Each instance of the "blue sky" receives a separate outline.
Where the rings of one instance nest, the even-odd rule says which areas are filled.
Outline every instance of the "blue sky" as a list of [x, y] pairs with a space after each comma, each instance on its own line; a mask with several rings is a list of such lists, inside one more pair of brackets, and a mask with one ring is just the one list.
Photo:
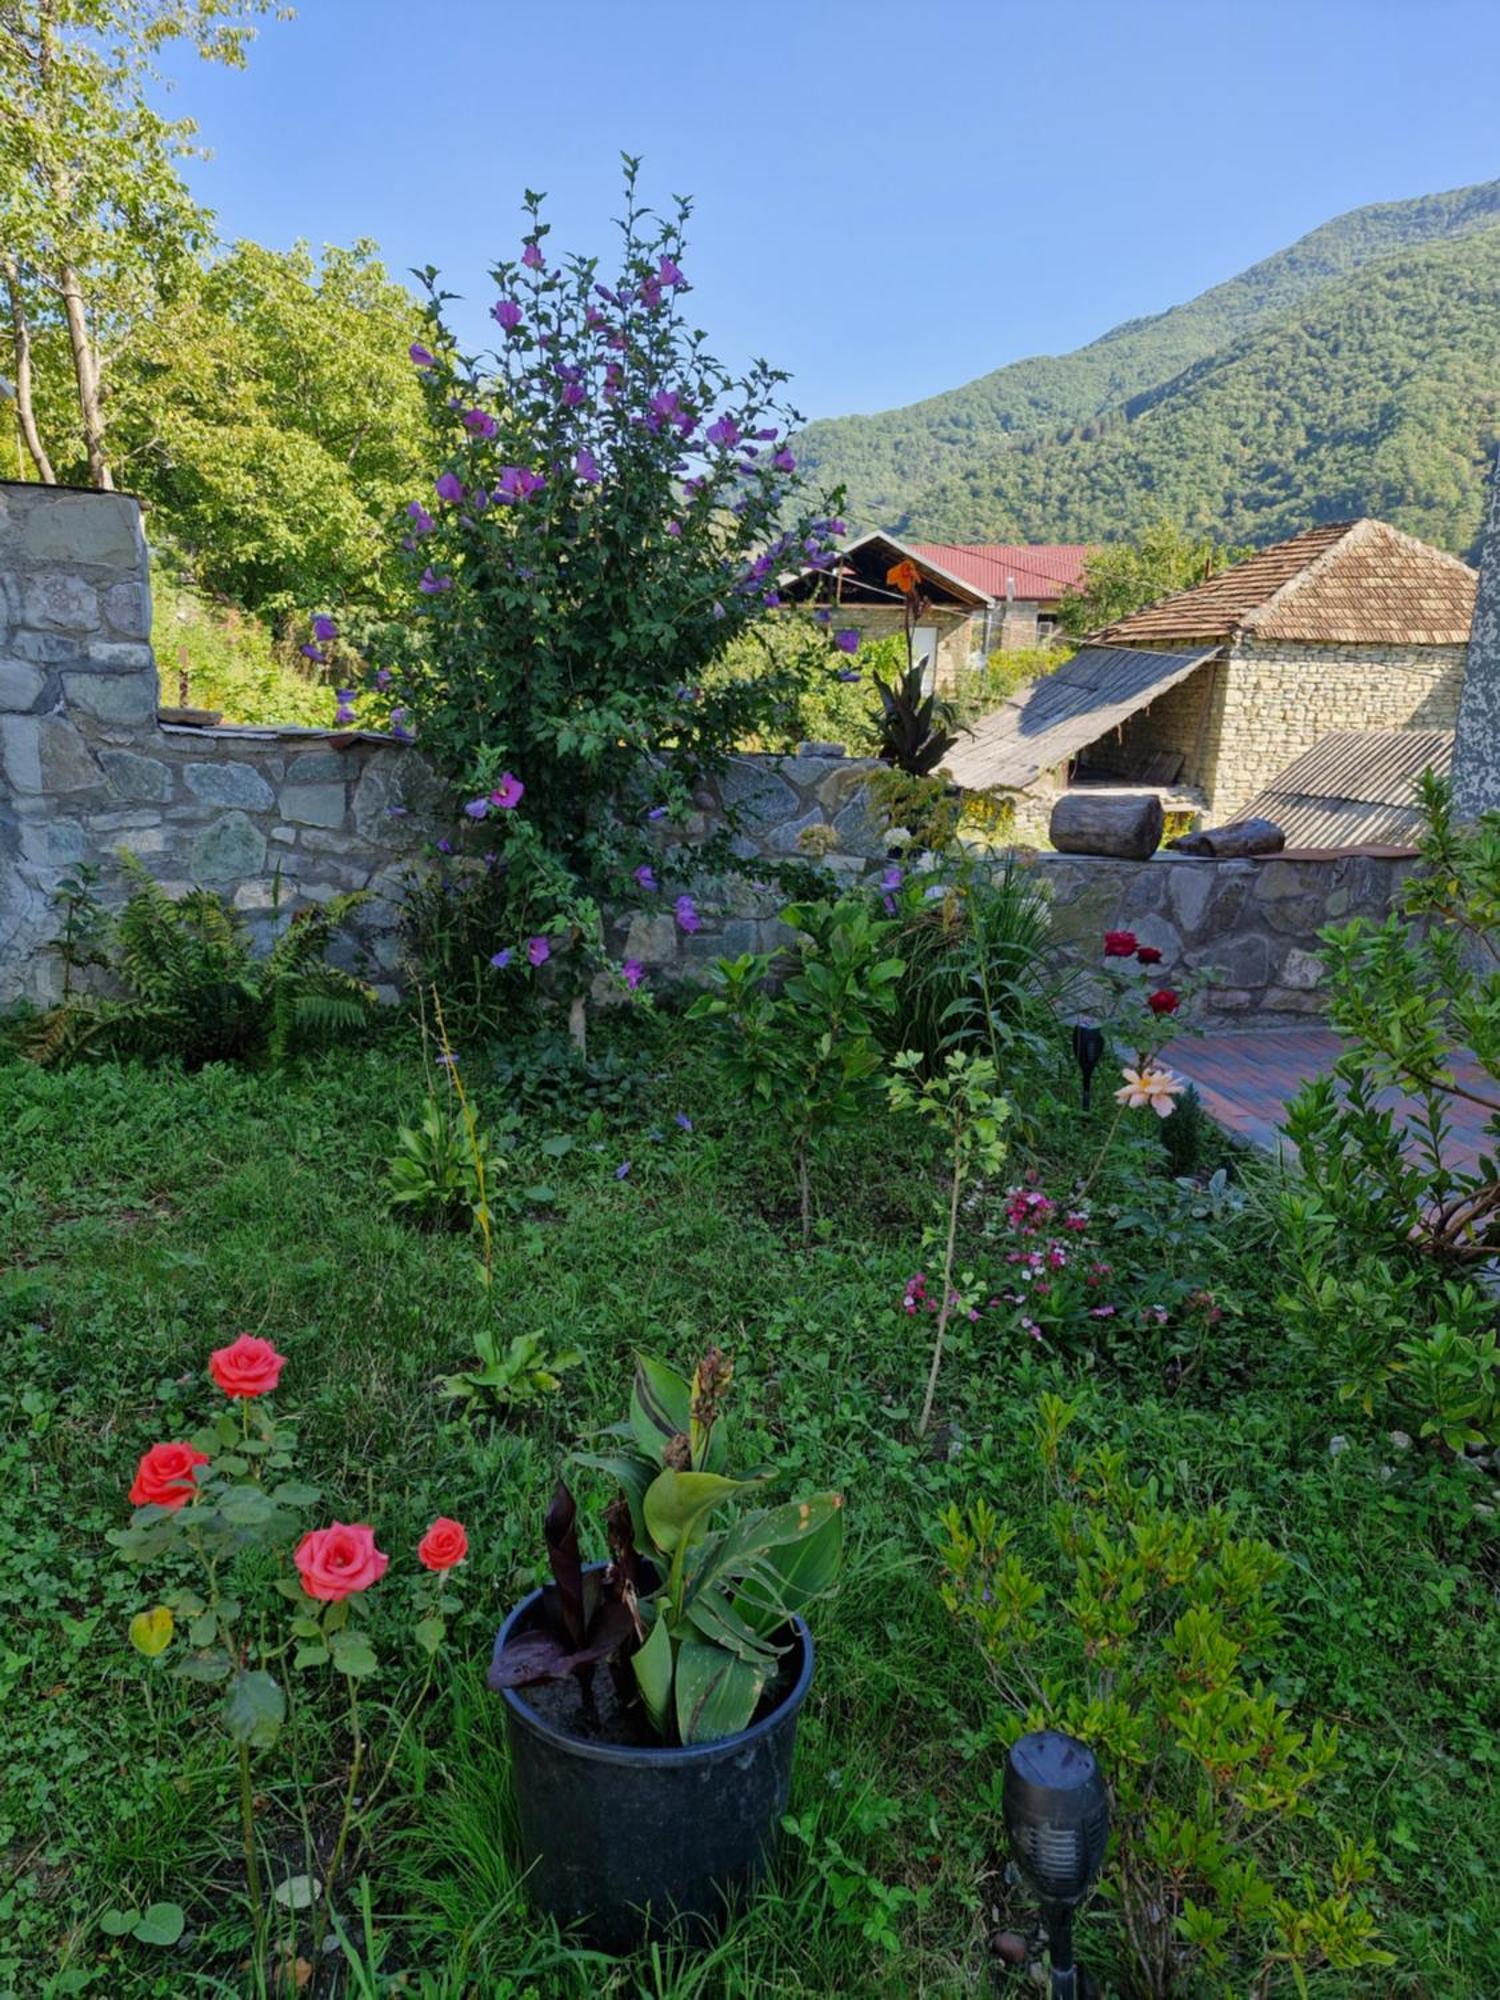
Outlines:
[[954, 386], [1026, 353], [1067, 351], [1121, 321], [1188, 298], [1347, 208], [1500, 176], [1500, 7], [1491, 0], [1144, 0], [906, 0], [524, 0], [304, 0], [294, 22], [266, 24], [242, 74], [184, 62], [173, 108], [196, 116], [215, 158], [189, 166], [194, 189], [218, 212], [221, 233], [276, 244], [376, 238], [394, 271], [430, 262], [474, 302], [464, 330], [478, 336], [489, 294], [486, 265], [516, 245], [520, 189], [547, 190], [556, 246], [607, 249], [622, 149], [644, 154], [647, 191], [696, 196], [690, 259], [696, 316], [728, 363], [759, 353], [794, 374], [793, 398], [807, 416], [885, 408]]

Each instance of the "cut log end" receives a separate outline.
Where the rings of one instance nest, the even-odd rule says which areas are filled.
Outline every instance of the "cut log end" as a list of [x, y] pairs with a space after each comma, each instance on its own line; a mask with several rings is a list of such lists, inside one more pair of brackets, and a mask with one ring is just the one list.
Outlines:
[[1053, 847], [1060, 852], [1146, 860], [1157, 851], [1163, 833], [1164, 817], [1160, 799], [1154, 794], [1094, 794], [1069, 791], [1058, 799], [1050, 817], [1049, 834]]
[[1252, 818], [1223, 827], [1207, 829], [1184, 835], [1168, 843], [1169, 847], [1190, 856], [1213, 858], [1239, 858], [1281, 852], [1286, 844], [1284, 831], [1272, 821], [1262, 818]]

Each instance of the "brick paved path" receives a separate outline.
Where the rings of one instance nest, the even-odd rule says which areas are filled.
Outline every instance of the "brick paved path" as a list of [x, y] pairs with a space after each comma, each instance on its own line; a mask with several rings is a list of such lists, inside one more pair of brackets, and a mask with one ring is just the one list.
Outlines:
[[[1172, 1069], [1195, 1085], [1206, 1109], [1228, 1130], [1263, 1149], [1275, 1152], [1285, 1105], [1306, 1080], [1330, 1070], [1339, 1050], [1339, 1037], [1331, 1030], [1311, 1028], [1193, 1036], [1172, 1044], [1165, 1056]], [[1484, 1130], [1487, 1114], [1482, 1107], [1454, 1099], [1448, 1165], [1461, 1170], [1474, 1170], [1482, 1153], [1496, 1149]], [[1454, 1067], [1458, 1077], [1492, 1093], [1495, 1087], [1472, 1060], [1462, 1058]], [[1399, 1102], [1399, 1093], [1388, 1093], [1384, 1102]]]

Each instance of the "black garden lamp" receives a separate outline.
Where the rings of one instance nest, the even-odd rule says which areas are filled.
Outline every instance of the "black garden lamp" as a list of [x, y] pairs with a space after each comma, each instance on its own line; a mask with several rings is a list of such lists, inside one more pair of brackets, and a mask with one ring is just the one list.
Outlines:
[[1038, 1898], [1046, 1925], [1054, 2000], [1075, 2000], [1081, 1989], [1073, 1955], [1072, 1932], [1074, 1913], [1090, 1891], [1102, 1867], [1109, 1838], [1108, 1792], [1094, 1755], [1085, 1744], [1058, 1731], [1044, 1730], [1024, 1734], [1010, 1749], [1003, 1782], [1003, 1816], [1017, 1864]]
[[1072, 1028], [1072, 1051], [1081, 1074], [1082, 1084], [1082, 1109], [1090, 1108], [1092, 1076], [1105, 1051], [1105, 1038], [1102, 1030], [1093, 1024], [1077, 1023]]

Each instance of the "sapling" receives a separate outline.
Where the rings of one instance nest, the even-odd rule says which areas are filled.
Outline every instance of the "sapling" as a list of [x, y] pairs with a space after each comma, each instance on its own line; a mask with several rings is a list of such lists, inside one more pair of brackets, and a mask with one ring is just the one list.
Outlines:
[[941, 1235], [943, 1255], [942, 1286], [930, 1368], [916, 1434], [924, 1436], [930, 1422], [948, 1326], [954, 1302], [953, 1273], [961, 1194], [970, 1173], [996, 1173], [1006, 1157], [1006, 1147], [999, 1130], [1010, 1115], [1010, 1103], [996, 1091], [996, 1070], [992, 1060], [959, 1050], [948, 1053], [941, 1071], [923, 1081], [919, 1078], [924, 1059], [920, 1051], [906, 1050], [895, 1056], [887, 1089], [892, 1109], [915, 1112], [943, 1132], [949, 1153], [949, 1181], [945, 1230]]

